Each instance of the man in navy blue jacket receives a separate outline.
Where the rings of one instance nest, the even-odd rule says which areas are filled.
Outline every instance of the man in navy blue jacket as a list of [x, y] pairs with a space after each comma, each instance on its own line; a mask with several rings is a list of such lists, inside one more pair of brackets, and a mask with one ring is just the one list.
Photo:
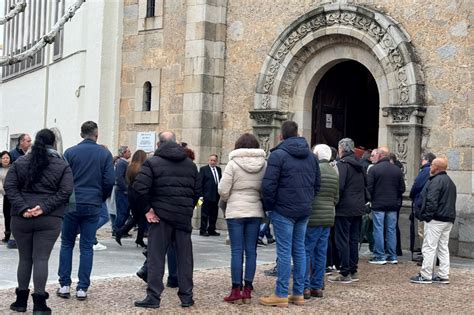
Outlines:
[[[419, 214], [421, 211], [422, 202], [421, 193], [424, 186], [428, 180], [430, 176], [430, 168], [432, 161], [437, 157], [433, 153], [427, 152], [422, 155], [421, 166], [419, 173], [416, 178], [411, 189], [409, 197], [412, 199], [413, 205], [413, 210], [415, 217], [419, 218]], [[418, 221], [418, 235], [422, 241], [423, 238], [423, 221]]]
[[95, 122], [87, 121], [81, 125], [81, 136], [84, 140], [77, 145], [67, 149], [64, 155], [72, 170], [74, 179], [75, 208], [70, 207], [64, 218], [61, 235], [61, 244], [59, 268], [58, 272], [60, 287], [57, 292], [58, 297], [70, 298], [71, 275], [73, 250], [77, 234], [80, 230], [80, 260], [78, 274], [79, 281], [76, 288], [76, 299], [81, 300], [87, 299], [87, 290], [90, 285], [90, 277], [93, 261], [93, 246], [102, 204], [110, 195], [114, 184], [114, 173], [112, 156], [110, 152], [96, 143], [98, 136], [98, 127]]
[[[312, 203], [320, 187], [320, 178], [319, 163], [315, 155], [311, 152], [307, 142], [303, 137], [298, 137], [298, 125], [292, 121], [285, 121], [281, 128], [281, 143], [271, 151], [268, 161], [267, 167], [262, 184], [262, 198], [265, 211], [272, 211], [271, 219], [273, 223], [276, 238], [277, 256], [277, 279], [275, 293], [270, 296], [260, 297], [260, 303], [269, 306], [286, 306], [290, 303], [301, 305], [305, 303], [303, 297], [306, 263], [306, 259], [304, 242], [308, 220], [312, 207]], [[293, 279], [293, 294], [289, 296], [288, 291], [292, 257], [294, 262]]]

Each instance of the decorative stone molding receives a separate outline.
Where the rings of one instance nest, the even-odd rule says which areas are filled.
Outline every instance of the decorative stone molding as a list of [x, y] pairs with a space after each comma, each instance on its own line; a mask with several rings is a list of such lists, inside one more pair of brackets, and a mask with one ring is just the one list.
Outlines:
[[385, 117], [391, 116], [392, 120], [392, 123], [396, 124], [401, 123], [411, 123], [419, 125], [422, 125], [423, 121], [423, 116], [424, 118], [426, 112], [426, 108], [421, 106], [414, 105], [412, 106], [406, 106], [386, 107], [382, 108]]
[[[357, 39], [365, 44], [376, 55], [386, 74], [392, 74], [393, 79], [390, 83], [389, 90], [396, 94], [391, 106], [402, 106], [414, 104], [416, 100], [422, 92], [417, 92], [422, 86], [420, 69], [417, 65], [417, 59], [408, 37], [396, 22], [384, 15], [369, 8], [352, 5], [333, 5], [328, 4], [318, 8], [301, 17], [293, 23], [279, 36], [272, 48], [266, 61], [257, 86], [256, 109], [269, 109], [290, 110], [291, 95], [294, 83], [305, 60], [311, 57], [313, 51], [298, 48], [303, 47], [308, 48], [307, 42], [316, 40], [329, 34], [340, 34]], [[301, 59], [302, 63], [294, 62], [288, 67], [287, 59]]]
[[255, 120], [258, 126], [259, 125], [272, 125], [274, 120], [278, 120], [282, 121], [288, 119], [288, 113], [286, 112], [277, 111], [273, 110], [256, 110], [254, 111], [250, 111], [250, 118]]
[[397, 133], [393, 134], [395, 146], [395, 152], [394, 152], [398, 160], [402, 163], [403, 167], [404, 174], [406, 174], [406, 169], [408, 153], [409, 149], [408, 146], [409, 134], [407, 133]]

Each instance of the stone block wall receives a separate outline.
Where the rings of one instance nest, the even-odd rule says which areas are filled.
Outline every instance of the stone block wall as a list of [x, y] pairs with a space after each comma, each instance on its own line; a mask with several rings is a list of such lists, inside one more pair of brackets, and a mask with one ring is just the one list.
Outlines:
[[[253, 122], [249, 117], [249, 111], [254, 109], [257, 80], [273, 43], [284, 30], [299, 17], [324, 4], [343, 5], [359, 5], [361, 10], [365, 6], [380, 12], [397, 22], [411, 40], [422, 68], [426, 114], [423, 119], [422, 149], [446, 156], [449, 161], [449, 174], [458, 186], [458, 219], [452, 233], [459, 255], [473, 256], [471, 231], [474, 226], [473, 191], [474, 111], [472, 85], [472, 64], [473, 56], [471, 22], [474, 5], [472, 1], [442, 0], [368, 0], [364, 1], [338, 0], [190, 0], [156, 1], [162, 5], [162, 29], [139, 31], [139, 0], [126, 0], [124, 10], [124, 30], [122, 80], [122, 96], [120, 106], [120, 144], [134, 145], [137, 131], [172, 129], [177, 132], [178, 138], [189, 143], [197, 151], [198, 163], [206, 163], [208, 153], [218, 152], [224, 165], [238, 135], [252, 131]], [[156, 70], [160, 70], [159, 110], [155, 118], [140, 124], [133, 117], [136, 99], [137, 77]], [[382, 119], [379, 127], [383, 132], [387, 127]], [[385, 136], [380, 141], [387, 141]]]
[[[155, 1], [155, 17], [145, 18], [146, 6], [146, 0], [126, 0], [124, 7], [122, 65], [120, 114], [119, 125], [119, 145], [128, 145], [135, 149], [137, 132], [157, 132], [170, 129], [177, 133], [178, 138], [181, 138], [183, 115], [184, 76], [185, 54], [186, 12], [186, 0], [180, 0], [167, 1], [161, 0]], [[143, 96], [143, 86], [146, 81], [152, 82], [152, 99], [151, 112], [141, 112]]]

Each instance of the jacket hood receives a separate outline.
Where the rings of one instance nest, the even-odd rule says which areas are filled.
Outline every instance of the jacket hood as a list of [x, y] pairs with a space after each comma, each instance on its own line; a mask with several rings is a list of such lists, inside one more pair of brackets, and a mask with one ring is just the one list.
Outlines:
[[229, 160], [233, 161], [241, 168], [245, 171], [249, 173], [257, 173], [264, 167], [265, 163], [265, 157], [266, 155], [264, 150], [260, 149], [252, 149], [243, 148], [237, 149], [232, 151], [229, 155]]
[[154, 155], [157, 156], [161, 157], [168, 160], [179, 161], [181, 161], [187, 158], [187, 156], [182, 146], [177, 144], [178, 143], [171, 142], [168, 142], [161, 144], [159, 148], [156, 150]]
[[346, 155], [343, 156], [341, 160], [342, 160], [352, 166], [356, 171], [360, 173], [363, 172], [363, 167], [361, 163], [357, 160], [354, 154], [354, 153], [351, 152]]
[[278, 149], [281, 149], [285, 151], [291, 155], [296, 158], [303, 159], [307, 157], [311, 152], [309, 148], [308, 144], [305, 138], [301, 137], [291, 137], [286, 139], [271, 151]]

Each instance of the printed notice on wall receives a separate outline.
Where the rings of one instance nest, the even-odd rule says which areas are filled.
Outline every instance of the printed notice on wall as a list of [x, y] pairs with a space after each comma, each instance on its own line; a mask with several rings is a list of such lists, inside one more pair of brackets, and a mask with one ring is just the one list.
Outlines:
[[333, 123], [332, 118], [332, 114], [326, 114], [326, 128], [332, 128]]
[[154, 132], [139, 132], [137, 135], [137, 150], [142, 150], [148, 153], [150, 152], [154, 152], [155, 148], [156, 140], [156, 133]]

